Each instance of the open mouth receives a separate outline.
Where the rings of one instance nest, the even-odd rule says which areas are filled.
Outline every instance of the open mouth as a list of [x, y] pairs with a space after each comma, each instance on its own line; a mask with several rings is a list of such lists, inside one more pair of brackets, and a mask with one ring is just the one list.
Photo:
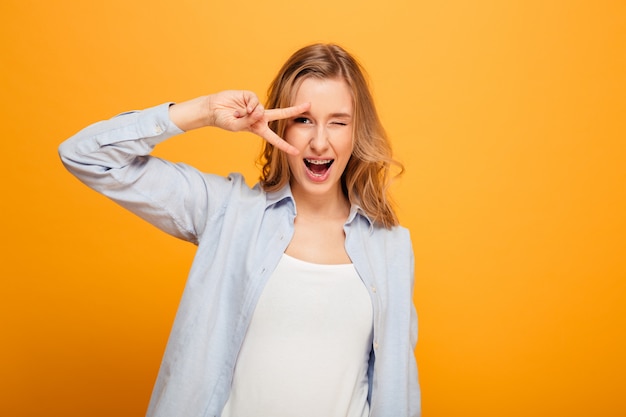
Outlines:
[[313, 175], [317, 177], [322, 177], [329, 170], [331, 166], [334, 161], [333, 159], [303, 159], [308, 171]]

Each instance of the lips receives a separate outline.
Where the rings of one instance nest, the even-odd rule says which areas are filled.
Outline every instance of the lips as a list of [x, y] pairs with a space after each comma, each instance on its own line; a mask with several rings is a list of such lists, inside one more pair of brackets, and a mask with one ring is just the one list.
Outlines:
[[334, 161], [333, 159], [313, 159], [305, 158], [304, 162], [308, 172], [312, 175], [316, 177], [323, 177], [327, 173]]

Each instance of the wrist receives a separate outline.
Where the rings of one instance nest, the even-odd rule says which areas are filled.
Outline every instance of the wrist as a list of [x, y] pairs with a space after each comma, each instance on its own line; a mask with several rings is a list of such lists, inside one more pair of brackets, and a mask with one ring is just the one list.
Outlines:
[[169, 116], [172, 122], [180, 128], [181, 130], [186, 131], [212, 125], [212, 113], [210, 101], [210, 96], [202, 96], [194, 99], [171, 105], [169, 109]]

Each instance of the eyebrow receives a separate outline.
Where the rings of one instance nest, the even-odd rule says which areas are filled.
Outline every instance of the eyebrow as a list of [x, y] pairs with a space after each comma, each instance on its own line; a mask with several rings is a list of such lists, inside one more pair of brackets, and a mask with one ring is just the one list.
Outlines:
[[[352, 114], [343, 112], [339, 112], [337, 113], [333, 113], [329, 115], [332, 118], [352, 118]], [[312, 116], [310, 112], [308, 111], [305, 112], [299, 115], [300, 116]]]

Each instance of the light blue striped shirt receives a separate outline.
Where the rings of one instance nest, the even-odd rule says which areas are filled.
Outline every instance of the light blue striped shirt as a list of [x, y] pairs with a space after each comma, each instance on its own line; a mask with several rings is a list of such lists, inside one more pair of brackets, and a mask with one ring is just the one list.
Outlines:
[[[289, 186], [268, 194], [258, 186], [250, 188], [239, 173], [224, 177], [203, 173], [185, 164], [176, 164], [149, 155], [156, 144], [182, 132], [168, 117], [168, 103], [138, 112], [130, 112], [89, 126], [61, 144], [59, 151], [64, 165], [83, 182], [168, 233], [197, 245], [197, 251], [170, 335], [147, 413], [149, 417], [200, 417], [219, 416], [228, 398], [236, 360], [257, 302], [266, 282], [278, 263], [293, 235], [296, 207]], [[413, 253], [408, 230], [399, 226], [388, 230], [372, 223], [358, 206], [353, 205], [344, 227], [346, 235], [346, 250], [370, 295], [374, 314], [372, 350], [368, 374], [370, 413], [372, 417], [415, 417], [420, 415], [421, 401], [414, 352], [417, 335], [417, 321], [412, 299], [413, 277]]]

